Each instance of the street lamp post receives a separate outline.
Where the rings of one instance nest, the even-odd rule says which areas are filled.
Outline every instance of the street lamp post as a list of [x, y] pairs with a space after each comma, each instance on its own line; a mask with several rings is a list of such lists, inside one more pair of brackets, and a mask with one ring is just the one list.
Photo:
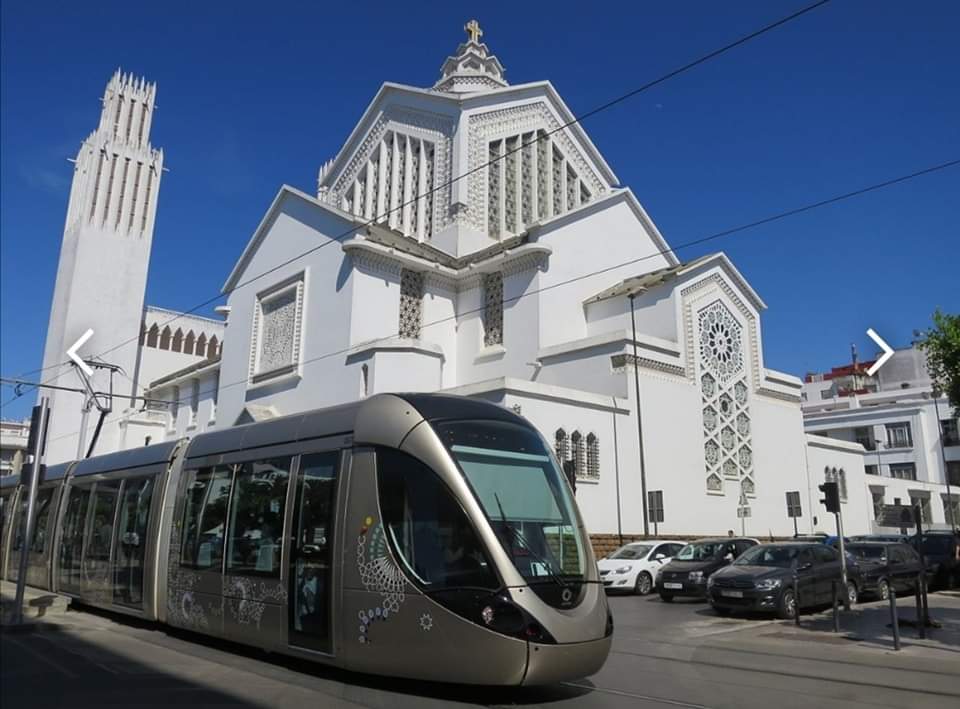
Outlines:
[[946, 485], [947, 493], [947, 505], [950, 525], [953, 532], [957, 533], [957, 522], [954, 512], [953, 499], [950, 484], [950, 477], [946, 459], [943, 438], [943, 428], [939, 413], [938, 398], [941, 393], [938, 389], [933, 389], [932, 393], [937, 424], [938, 438]]

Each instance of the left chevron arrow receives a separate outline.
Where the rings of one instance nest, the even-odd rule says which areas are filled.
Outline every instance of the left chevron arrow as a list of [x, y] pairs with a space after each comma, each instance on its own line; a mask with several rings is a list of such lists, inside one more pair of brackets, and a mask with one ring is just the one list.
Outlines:
[[74, 362], [84, 373], [88, 377], [92, 376], [93, 371], [81, 357], [77, 353], [78, 349], [84, 345], [94, 333], [93, 329], [88, 329], [66, 352], [68, 358]]

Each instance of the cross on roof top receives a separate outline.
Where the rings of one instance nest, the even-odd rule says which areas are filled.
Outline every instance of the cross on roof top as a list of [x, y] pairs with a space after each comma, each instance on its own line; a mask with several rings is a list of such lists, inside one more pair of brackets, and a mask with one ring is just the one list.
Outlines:
[[467, 32], [470, 41], [478, 43], [480, 38], [483, 34], [478, 22], [476, 19], [472, 19], [464, 26], [464, 30]]

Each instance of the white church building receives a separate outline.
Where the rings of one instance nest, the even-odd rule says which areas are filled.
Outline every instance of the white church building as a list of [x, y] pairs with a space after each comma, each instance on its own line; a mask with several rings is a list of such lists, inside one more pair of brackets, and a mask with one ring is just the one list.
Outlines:
[[[787, 492], [800, 505], [799, 532], [833, 530], [816, 491], [826, 469], [843, 468], [851, 481], [865, 477], [862, 446], [805, 435], [801, 407], [802, 380], [768, 367], [762, 349], [763, 300], [722, 252], [681, 263], [629, 187], [624, 187], [548, 80], [512, 85], [471, 22], [468, 39], [444, 62], [436, 85], [424, 88], [385, 82], [336, 156], [322, 166], [315, 194], [282, 185], [223, 285], [226, 322], [173, 314], [158, 318], [141, 304], [146, 261], [125, 287], [141, 296], [110, 304], [143, 333], [123, 362], [151, 398], [177, 401], [167, 409], [130, 407], [104, 446], [126, 447], [313, 409], [391, 391], [441, 391], [494, 401], [528, 417], [576, 472], [577, 498], [591, 534], [643, 534], [646, 502], [649, 533], [693, 536], [740, 531], [752, 536], [793, 535], [795, 521], [787, 516]], [[136, 253], [115, 258], [140, 259], [148, 252], [162, 159], [138, 142], [153, 183], [101, 197], [109, 204], [82, 238], [135, 240]], [[88, 320], [63, 318], [55, 299], [47, 356], [55, 359]], [[130, 236], [124, 203], [147, 188], [144, 227]], [[89, 169], [130, 175], [123, 152], [120, 161]], [[862, 495], [849, 495], [851, 521], [862, 514]], [[119, 323], [103, 334], [103, 345], [122, 330], [119, 316], [103, 314]], [[867, 517], [847, 530], [869, 532]], [[85, 159], [97, 163], [98, 142]], [[196, 347], [199, 330], [205, 335], [206, 349]], [[122, 233], [114, 234], [116, 208]], [[159, 347], [165, 326], [169, 345]]]

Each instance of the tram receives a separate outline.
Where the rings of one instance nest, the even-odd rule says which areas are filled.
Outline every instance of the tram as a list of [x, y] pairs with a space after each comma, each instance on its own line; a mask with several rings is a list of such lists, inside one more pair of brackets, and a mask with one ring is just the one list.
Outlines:
[[602, 667], [611, 647], [613, 625], [586, 532], [569, 488], [543, 438], [525, 419], [494, 404], [452, 396], [382, 394], [351, 404], [236, 427], [47, 468], [38, 488], [34, 534], [23, 540], [26, 490], [11, 480], [0, 485], [0, 575], [15, 581], [21, 554], [27, 554], [27, 583], [95, 606], [301, 658], [363, 672], [436, 681], [491, 685], [536, 685], [588, 676]]

